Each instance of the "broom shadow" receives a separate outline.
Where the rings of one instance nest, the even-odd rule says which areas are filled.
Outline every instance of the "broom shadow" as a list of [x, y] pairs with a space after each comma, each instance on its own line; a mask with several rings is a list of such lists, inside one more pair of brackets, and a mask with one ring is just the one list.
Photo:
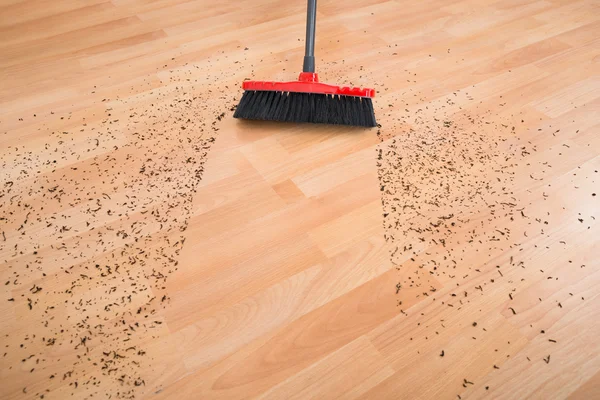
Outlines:
[[351, 126], [322, 124], [305, 122], [301, 123], [278, 122], [272, 121], [248, 120], [235, 119], [235, 127], [237, 128], [239, 137], [246, 140], [251, 140], [254, 138], [268, 136], [275, 134], [291, 134], [314, 135], [320, 135], [325, 137], [333, 135], [348, 135], [375, 134], [375, 131], [371, 128]]

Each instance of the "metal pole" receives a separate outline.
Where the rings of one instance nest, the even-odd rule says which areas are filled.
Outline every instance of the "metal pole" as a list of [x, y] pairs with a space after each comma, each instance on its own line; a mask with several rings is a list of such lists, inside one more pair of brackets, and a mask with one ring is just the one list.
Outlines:
[[315, 66], [314, 51], [315, 41], [316, 19], [316, 6], [317, 0], [308, 0], [307, 11], [306, 41], [305, 44], [305, 53], [303, 69], [304, 72], [315, 72]]

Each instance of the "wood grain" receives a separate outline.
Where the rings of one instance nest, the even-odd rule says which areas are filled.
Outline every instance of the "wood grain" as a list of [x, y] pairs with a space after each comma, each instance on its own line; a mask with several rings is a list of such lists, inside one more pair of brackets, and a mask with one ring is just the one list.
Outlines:
[[[483, 398], [590, 399], [600, 397], [600, 224], [600, 4], [593, 0], [379, 0], [319, 1], [316, 62], [322, 80], [377, 89], [376, 112], [381, 128], [369, 129], [236, 121], [231, 116], [243, 79], [295, 80], [303, 55], [305, 3], [288, 1], [118, 0], [3, 0], [0, 6], [0, 185], [0, 276], [3, 280], [0, 313], [2, 353], [0, 395], [1, 399], [127, 398], [288, 399], [430, 399]], [[465, 171], [459, 182], [506, 182], [498, 193], [468, 204], [467, 220], [442, 245], [433, 229], [398, 233], [424, 218], [439, 218], [424, 205], [442, 188], [418, 174], [419, 165], [438, 160], [419, 147], [451, 125], [465, 134], [461, 142], [444, 148], [458, 166], [478, 145], [494, 150], [500, 168]], [[380, 160], [393, 152], [414, 165], [393, 179], [420, 183], [422, 212], [385, 211], [387, 195]], [[501, 212], [487, 206], [508, 192], [520, 211]], [[436, 262], [436, 268], [420, 263], [424, 254]], [[443, 270], [441, 260], [461, 261]], [[471, 145], [466, 138], [491, 138]]]

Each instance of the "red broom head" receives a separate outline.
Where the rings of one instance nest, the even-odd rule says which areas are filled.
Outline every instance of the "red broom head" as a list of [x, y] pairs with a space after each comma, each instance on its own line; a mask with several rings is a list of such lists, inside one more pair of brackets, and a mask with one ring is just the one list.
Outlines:
[[243, 89], [253, 91], [274, 91], [285, 92], [308, 93], [336, 95], [352, 96], [370, 98], [375, 97], [375, 90], [367, 88], [347, 87], [343, 87], [319, 83], [317, 73], [301, 72], [298, 81], [288, 82], [247, 81], [243, 82]]
[[317, 74], [302, 72], [296, 82], [277, 82], [247, 81], [243, 82], [244, 92], [234, 114], [233, 118], [301, 123], [305, 122], [344, 125], [366, 127], [373, 127], [377, 126], [372, 99], [375, 94], [374, 89], [342, 87], [319, 83]]

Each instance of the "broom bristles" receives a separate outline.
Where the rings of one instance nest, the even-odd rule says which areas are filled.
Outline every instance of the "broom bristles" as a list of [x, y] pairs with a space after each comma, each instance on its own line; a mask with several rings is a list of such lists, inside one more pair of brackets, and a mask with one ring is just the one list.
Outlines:
[[257, 120], [289, 122], [329, 124], [368, 127], [373, 127], [377, 126], [371, 98], [354, 96], [291, 92], [267, 91], [258, 91], [246, 90], [243, 95], [234, 114], [234, 118]]

